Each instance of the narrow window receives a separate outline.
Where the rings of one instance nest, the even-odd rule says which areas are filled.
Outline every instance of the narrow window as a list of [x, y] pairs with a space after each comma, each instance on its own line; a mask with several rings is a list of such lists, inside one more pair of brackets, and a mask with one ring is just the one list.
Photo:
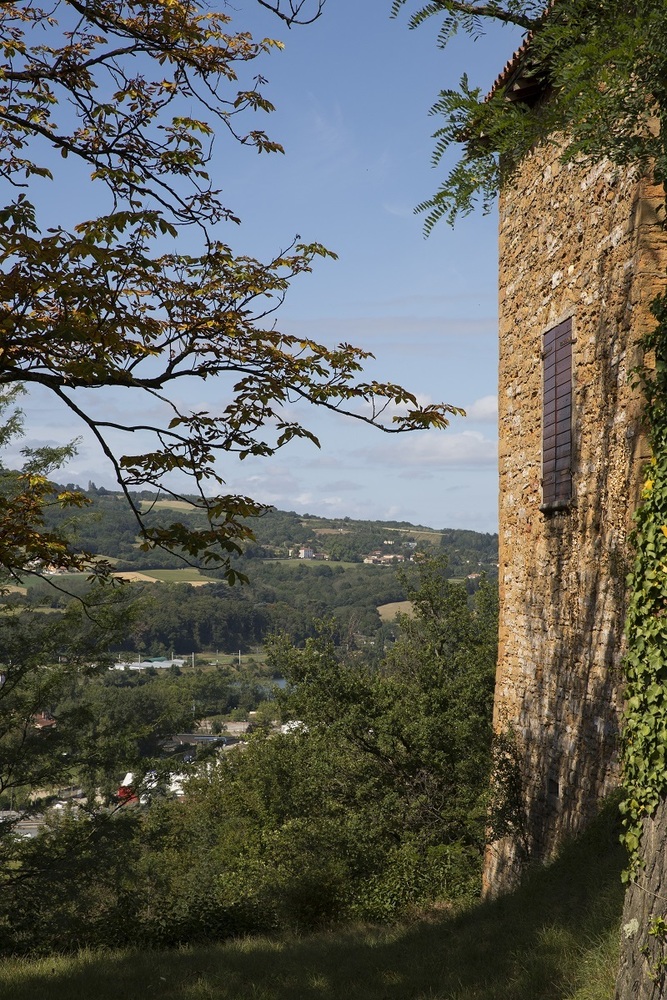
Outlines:
[[543, 349], [543, 506], [550, 507], [565, 505], [572, 497], [572, 320], [568, 319], [544, 334]]

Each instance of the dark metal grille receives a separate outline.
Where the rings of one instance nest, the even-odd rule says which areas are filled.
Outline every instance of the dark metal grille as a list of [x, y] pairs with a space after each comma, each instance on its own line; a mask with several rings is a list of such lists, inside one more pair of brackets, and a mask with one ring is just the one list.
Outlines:
[[544, 334], [543, 349], [543, 503], [546, 505], [569, 501], [572, 497], [572, 320], [568, 319]]

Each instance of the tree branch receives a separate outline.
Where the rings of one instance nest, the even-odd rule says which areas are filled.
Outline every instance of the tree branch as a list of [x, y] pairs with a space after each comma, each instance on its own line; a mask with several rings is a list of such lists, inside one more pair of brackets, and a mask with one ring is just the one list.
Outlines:
[[[479, 4], [471, 0], [432, 0], [427, 5], [413, 14], [410, 23], [410, 27], [416, 27], [428, 17], [439, 13], [453, 15], [459, 14], [464, 18], [485, 18], [507, 24], [511, 24], [529, 31], [537, 29], [542, 22], [545, 11], [541, 12], [538, 17], [530, 17], [518, 10], [514, 11], [503, 9], [499, 0], [491, 0]], [[407, 4], [411, 0], [393, 0], [392, 9], [392, 15], [396, 16], [399, 9]], [[549, 8], [550, 4], [545, 0], [543, 7]]]
[[306, 6], [309, 0], [289, 0], [289, 14], [281, 10], [281, 0], [275, 0], [275, 3], [270, 0], [256, 0], [260, 5], [273, 13], [287, 24], [291, 28], [293, 24], [302, 25], [311, 24], [321, 16], [326, 0], [315, 0], [316, 6], [315, 11], [312, 15], [301, 17], [301, 12], [304, 6]]
[[542, 18], [532, 18], [516, 13], [511, 13], [502, 9], [497, 3], [484, 3], [480, 5], [462, 0], [439, 0], [438, 5], [444, 10], [463, 14], [467, 16], [483, 17], [499, 21], [503, 23], [512, 24], [530, 31], [536, 29], [541, 22]]

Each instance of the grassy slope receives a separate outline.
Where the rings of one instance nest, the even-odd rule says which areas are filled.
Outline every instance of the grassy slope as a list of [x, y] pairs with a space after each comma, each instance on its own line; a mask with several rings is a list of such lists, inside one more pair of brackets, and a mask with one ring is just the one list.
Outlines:
[[198, 569], [194, 567], [184, 567], [180, 569], [150, 569], [144, 570], [144, 574], [149, 577], [158, 582], [179, 583], [183, 582], [193, 584], [218, 583], [218, 579], [212, 577], [208, 577]]
[[497, 901], [481, 904], [457, 917], [443, 913], [392, 928], [357, 927], [300, 938], [250, 939], [209, 947], [195, 947], [169, 952], [86, 954], [73, 958], [50, 958], [37, 962], [8, 961], [0, 966], [0, 996], [20, 1000], [144, 1000], [154, 996], [166, 1000], [611, 1000], [613, 987], [622, 899], [619, 874], [623, 861], [617, 838], [614, 810], [609, 810], [586, 836], [566, 850], [550, 868], [536, 871], [520, 890]]
[[388, 622], [393, 621], [398, 613], [404, 614], [412, 616], [413, 608], [412, 601], [406, 601], [391, 602], [387, 604], [381, 605], [377, 608], [380, 617], [383, 622]]

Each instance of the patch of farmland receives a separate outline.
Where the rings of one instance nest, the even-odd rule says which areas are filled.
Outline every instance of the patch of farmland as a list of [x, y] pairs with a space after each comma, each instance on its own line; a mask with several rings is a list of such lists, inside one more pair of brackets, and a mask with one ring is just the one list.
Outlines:
[[141, 506], [143, 511], [157, 509], [168, 509], [182, 511], [194, 511], [193, 505], [184, 500], [176, 500], [166, 499], [157, 501], [141, 500]]
[[120, 571], [113, 574], [114, 577], [125, 580], [129, 582], [157, 582], [155, 578], [144, 573], [132, 571]]
[[179, 569], [168, 569], [144, 570], [144, 575], [154, 582], [187, 583], [193, 586], [202, 586], [211, 583], [221, 582], [211, 577], [204, 576], [199, 569], [192, 567], [186, 567]]
[[405, 601], [392, 602], [379, 606], [377, 610], [383, 622], [389, 622], [394, 620], [399, 613], [404, 614], [410, 617], [414, 617], [414, 609], [411, 601], [403, 600]]

